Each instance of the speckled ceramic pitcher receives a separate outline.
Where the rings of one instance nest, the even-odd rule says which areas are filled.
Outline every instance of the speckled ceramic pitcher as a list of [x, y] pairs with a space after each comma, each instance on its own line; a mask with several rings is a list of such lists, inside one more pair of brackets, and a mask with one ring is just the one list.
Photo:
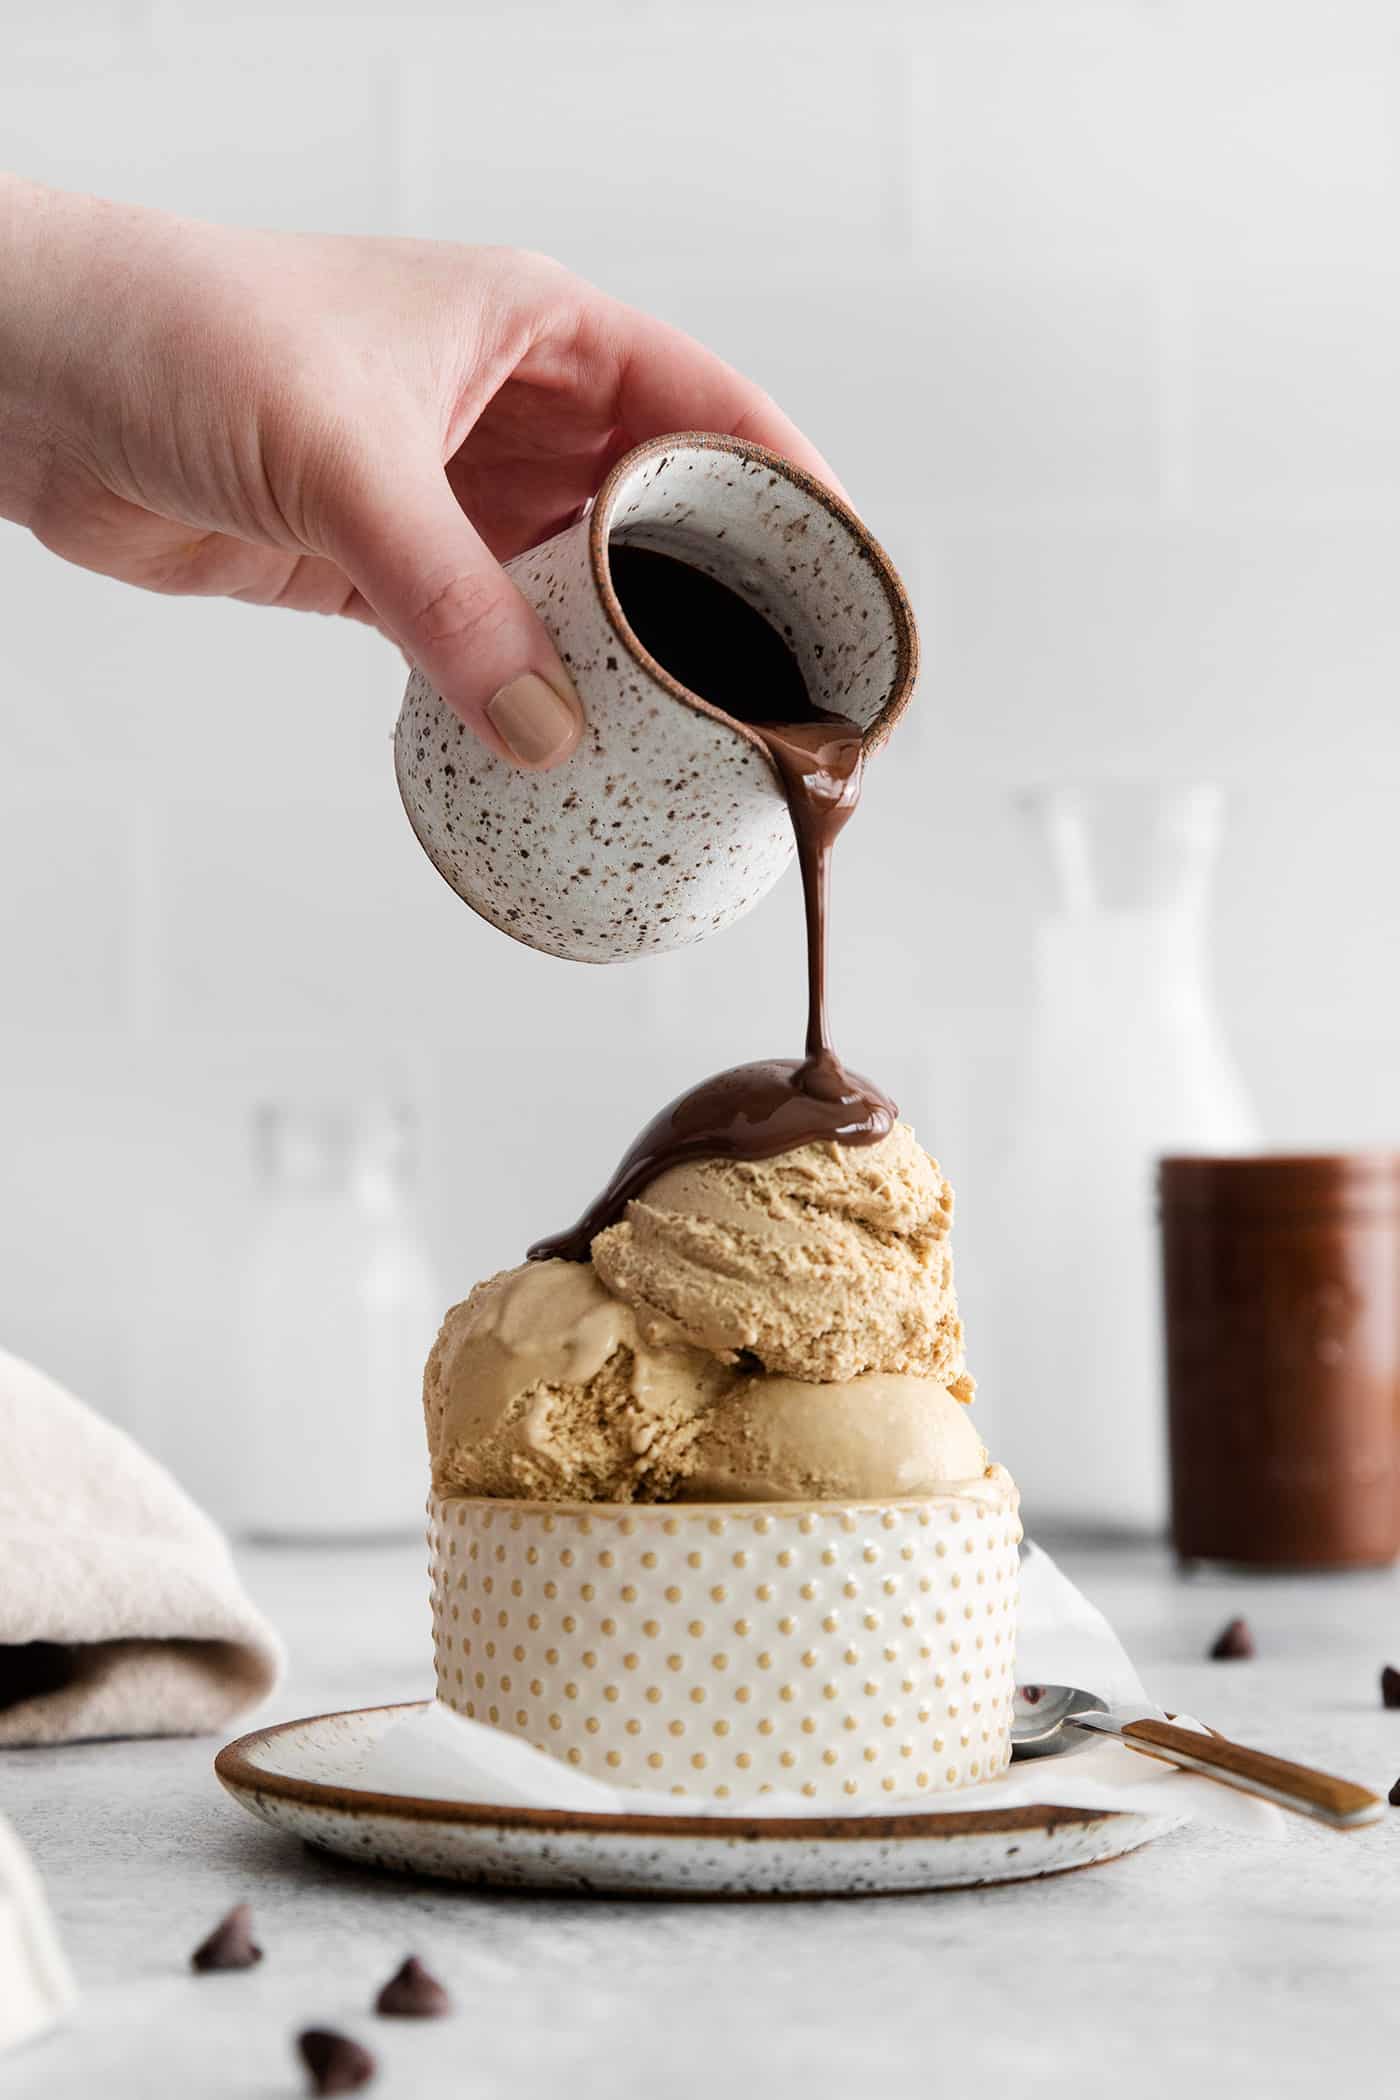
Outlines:
[[401, 796], [418, 839], [443, 877], [485, 920], [538, 950], [579, 961], [614, 962], [684, 946], [731, 923], [769, 891], [794, 853], [794, 839], [778, 780], [757, 733], [682, 686], [649, 654], [627, 624], [610, 576], [609, 550], [624, 543], [671, 555], [728, 586], [788, 638], [815, 706], [846, 715], [865, 728], [867, 752], [880, 744], [912, 695], [918, 643], [906, 594], [887, 557], [849, 508], [821, 484], [763, 448], [714, 434], [686, 433], [648, 442], [615, 465], [586, 518], [509, 564], [509, 573], [547, 626], [579, 693], [588, 726], [573, 756], [552, 772], [520, 772], [481, 746], [418, 671], [409, 680], [396, 733], [396, 767]]

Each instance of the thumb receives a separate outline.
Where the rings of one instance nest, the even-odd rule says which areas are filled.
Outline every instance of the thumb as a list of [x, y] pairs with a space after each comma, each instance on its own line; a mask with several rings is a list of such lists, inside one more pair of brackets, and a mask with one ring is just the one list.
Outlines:
[[416, 477], [399, 462], [390, 487], [370, 488], [352, 518], [338, 524], [336, 559], [385, 627], [453, 709], [486, 745], [525, 770], [546, 770], [567, 759], [578, 743], [585, 721], [575, 689], [543, 625], [491, 554], [461, 509], [439, 464]]

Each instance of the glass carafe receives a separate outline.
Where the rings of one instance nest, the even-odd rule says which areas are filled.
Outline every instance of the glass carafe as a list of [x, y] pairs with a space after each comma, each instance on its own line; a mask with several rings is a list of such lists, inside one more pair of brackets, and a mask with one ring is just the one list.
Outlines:
[[412, 1534], [421, 1524], [428, 1481], [420, 1394], [423, 1366], [442, 1306], [412, 1202], [412, 1127], [403, 1110], [325, 1106], [268, 1106], [258, 1111], [253, 1134], [259, 1203], [242, 1280], [237, 1434], [234, 1445], [235, 1525], [246, 1535], [286, 1538], [340, 1538]]
[[1156, 1534], [1166, 1529], [1164, 1381], [1153, 1200], [1154, 1162], [1163, 1152], [1248, 1152], [1259, 1143], [1255, 1119], [1215, 1018], [1206, 973], [1207, 895], [1221, 828], [1223, 799], [1217, 787], [1110, 784], [1044, 791], [1023, 800], [1044, 885], [1045, 906], [1034, 936], [1031, 1020], [1021, 1076], [1005, 1135], [989, 1275], [997, 1311], [997, 1452], [1020, 1482], [1028, 1523]]

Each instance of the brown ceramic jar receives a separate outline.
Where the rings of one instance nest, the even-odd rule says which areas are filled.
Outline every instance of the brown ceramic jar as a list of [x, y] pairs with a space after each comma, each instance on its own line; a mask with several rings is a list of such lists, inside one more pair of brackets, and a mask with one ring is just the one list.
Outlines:
[[1164, 1272], [1173, 1541], [1178, 1555], [1294, 1569], [1388, 1564], [1400, 1551], [1400, 1155], [1349, 1156], [1164, 1159], [1159, 1178]]

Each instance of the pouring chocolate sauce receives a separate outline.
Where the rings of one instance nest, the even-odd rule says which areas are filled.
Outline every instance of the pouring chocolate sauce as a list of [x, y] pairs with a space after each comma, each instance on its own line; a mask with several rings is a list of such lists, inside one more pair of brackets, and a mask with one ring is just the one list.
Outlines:
[[613, 585], [629, 624], [646, 649], [687, 688], [754, 729], [779, 775], [795, 834], [804, 893], [808, 976], [808, 1019], [804, 1059], [756, 1061], [721, 1072], [682, 1094], [654, 1117], [631, 1146], [607, 1186], [572, 1230], [533, 1244], [528, 1258], [587, 1261], [595, 1235], [620, 1219], [628, 1203], [665, 1169], [699, 1157], [763, 1159], [821, 1140], [857, 1145], [876, 1143], [890, 1132], [899, 1111], [885, 1093], [843, 1066], [831, 1042], [827, 1009], [827, 923], [832, 849], [860, 799], [863, 735], [857, 723], [813, 706], [792, 648], [764, 617], [725, 586], [687, 564], [645, 549], [620, 544], [608, 552]]

